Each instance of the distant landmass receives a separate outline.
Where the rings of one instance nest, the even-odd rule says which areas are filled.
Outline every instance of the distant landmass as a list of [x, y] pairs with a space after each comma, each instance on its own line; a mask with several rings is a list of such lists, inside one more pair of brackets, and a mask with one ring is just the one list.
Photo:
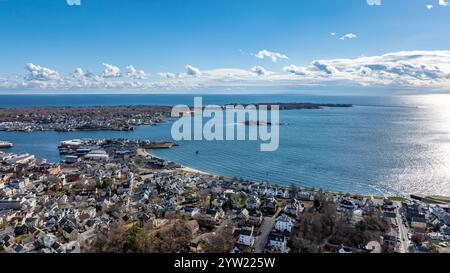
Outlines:
[[[132, 106], [83, 106], [79, 107], [69, 106], [55, 106], [35, 107], [13, 108], [0, 108], [0, 131], [60, 131], [62, 132], [75, 131], [108, 130], [125, 131], [133, 131], [135, 126], [144, 125], [153, 125], [164, 122], [163, 118], [170, 117], [172, 106], [158, 106], [134, 105]], [[227, 104], [218, 107], [224, 109], [228, 106], [234, 106], [241, 105], [245, 107], [252, 105], [259, 109], [262, 105], [267, 106], [278, 105], [280, 110], [319, 109], [326, 107], [352, 107], [352, 104], [326, 104], [304, 103], [270, 103], [240, 104], [237, 103], [233, 104]], [[194, 107], [190, 106], [191, 111], [195, 111]]]
[[291, 110], [312, 109], [320, 109], [326, 107], [342, 107], [344, 108], [349, 107], [353, 107], [353, 105], [351, 104], [338, 104], [308, 103], [257, 103], [247, 104], [231, 103], [233, 104], [228, 104], [224, 106], [232, 105], [231, 106], [241, 105], [245, 107], [249, 105], [254, 105], [258, 108], [261, 106], [268, 106], [275, 105], [279, 106], [280, 111], [281, 110]]

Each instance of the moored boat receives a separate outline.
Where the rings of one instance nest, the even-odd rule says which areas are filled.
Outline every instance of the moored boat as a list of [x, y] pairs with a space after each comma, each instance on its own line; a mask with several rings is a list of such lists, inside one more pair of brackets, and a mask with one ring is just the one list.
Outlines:
[[173, 142], [148, 142], [143, 144], [143, 147], [147, 149], [169, 149], [177, 145]]
[[12, 148], [13, 146], [14, 145], [10, 142], [6, 141], [0, 141], [0, 148]]

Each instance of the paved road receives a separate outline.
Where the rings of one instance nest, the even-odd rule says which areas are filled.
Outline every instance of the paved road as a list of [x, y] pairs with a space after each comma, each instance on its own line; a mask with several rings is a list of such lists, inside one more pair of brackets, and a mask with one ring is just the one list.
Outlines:
[[275, 225], [276, 218], [274, 217], [266, 217], [264, 218], [260, 228], [261, 234], [257, 237], [256, 237], [254, 246], [255, 250], [255, 253], [262, 253], [268, 240], [269, 235], [274, 227]]
[[408, 238], [408, 232], [407, 228], [406, 228], [400, 213], [399, 209], [397, 208], [396, 210], [398, 227], [399, 229], [399, 240], [400, 238], [399, 251], [401, 253], [407, 253], [409, 248], [410, 242]]

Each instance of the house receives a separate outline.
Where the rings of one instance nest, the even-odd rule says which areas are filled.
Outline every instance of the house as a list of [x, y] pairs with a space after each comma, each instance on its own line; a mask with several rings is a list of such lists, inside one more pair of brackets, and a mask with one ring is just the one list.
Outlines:
[[65, 251], [65, 246], [62, 244], [58, 242], [56, 242], [51, 245], [51, 249], [52, 253], [65, 253], [66, 249]]
[[288, 200], [284, 209], [284, 212], [289, 215], [296, 218], [297, 217], [299, 216], [303, 209], [300, 204], [299, 201], [293, 198]]
[[51, 248], [52, 245], [56, 242], [57, 242], [57, 237], [55, 235], [48, 233], [46, 234], [45, 234], [41, 237], [38, 238], [38, 241], [40, 245], [45, 247], [47, 248]]
[[13, 236], [9, 235], [5, 235], [0, 241], [0, 243], [7, 252], [11, 252], [11, 248], [14, 244], [15, 242], [15, 238]]
[[282, 198], [287, 198], [288, 196], [288, 192], [287, 190], [283, 188], [279, 188], [278, 190], [277, 188], [275, 195], [277, 196], [275, 197]]
[[385, 211], [393, 211], [397, 208], [396, 207], [392, 200], [386, 199], [384, 199], [383, 202], [382, 209]]
[[217, 223], [215, 219], [205, 214], [197, 214], [195, 218], [197, 221], [200, 227], [204, 229], [210, 230], [214, 229]]
[[180, 209], [180, 213], [181, 211], [182, 213], [191, 217], [193, 217], [199, 213], [199, 209], [198, 208], [188, 207], [183, 207]]
[[267, 246], [273, 251], [277, 252], [288, 253], [289, 251], [289, 247], [288, 249], [287, 244], [288, 240], [286, 236], [285, 236], [281, 233], [275, 232], [271, 232], [269, 236], [268, 244]]
[[217, 222], [215, 223], [219, 223], [219, 222], [224, 215], [224, 212], [222, 210], [218, 209], [207, 209], [206, 211], [206, 215], [210, 216], [212, 218]]
[[247, 222], [249, 218], [249, 212], [248, 210], [244, 208], [245, 209], [243, 209], [238, 213], [237, 218], [238, 222], [242, 225], [245, 225]]
[[278, 218], [275, 225], [275, 229], [276, 229], [281, 232], [285, 232], [286, 231], [290, 233], [294, 224], [294, 220], [292, 218], [285, 214], [284, 214], [279, 217]]
[[427, 226], [427, 222], [425, 218], [423, 217], [412, 217], [411, 222], [411, 227], [414, 228], [421, 228], [425, 229]]
[[240, 230], [239, 237], [237, 243], [240, 244], [247, 246], [252, 247], [254, 243], [254, 228], [252, 227], [250, 228], [244, 228]]
[[440, 229], [440, 231], [443, 235], [448, 236], [450, 236], [450, 227], [446, 225], [443, 225]]
[[275, 214], [277, 210], [277, 203], [275, 198], [273, 197], [267, 197], [269, 198], [265, 198], [261, 207], [261, 211], [268, 214]]
[[101, 150], [92, 150], [87, 154], [83, 157], [87, 160], [98, 161], [108, 161], [109, 159], [109, 155], [105, 152], [107, 151]]
[[190, 230], [193, 235], [197, 233], [199, 230], [199, 225], [197, 221], [196, 220], [192, 220], [187, 222], [187, 226], [188, 226]]
[[218, 198], [214, 199], [211, 203], [211, 207], [218, 208], [222, 208], [226, 200], [225, 198]]
[[20, 244], [13, 244], [9, 249], [10, 252], [13, 253], [25, 253], [29, 252], [29, 249], [26, 247]]
[[156, 217], [149, 215], [151, 214], [146, 213], [142, 213], [138, 215], [138, 218], [140, 227], [144, 227], [153, 225], [152, 224], [152, 220]]
[[18, 210], [25, 204], [26, 200], [26, 198], [22, 196], [14, 196], [16, 197], [8, 198], [4, 198], [0, 199], [0, 210], [10, 210], [8, 209]]
[[249, 210], [255, 210], [259, 209], [260, 204], [260, 200], [257, 196], [253, 195], [246, 200], [246, 208]]
[[301, 191], [297, 193], [297, 195], [300, 200], [307, 201], [313, 201], [314, 199], [314, 195], [312, 193], [304, 191]]
[[65, 225], [62, 229], [63, 236], [68, 239], [71, 240], [76, 240], [78, 236], [78, 231], [74, 228], [69, 225]]
[[439, 219], [442, 223], [446, 225], [450, 225], [450, 217], [448, 213], [442, 208], [440, 206], [436, 206], [432, 208], [432, 214]]
[[249, 211], [247, 222], [247, 225], [250, 226], [260, 226], [263, 220], [263, 217], [261, 211], [257, 210], [253, 210], [255, 211]]
[[383, 238], [383, 242], [385, 247], [387, 248], [394, 249], [397, 244], [397, 237], [392, 235], [384, 235]]
[[357, 207], [356, 206], [353, 201], [347, 199], [343, 199], [342, 200], [341, 199], [339, 203], [339, 207], [340, 209], [349, 210], [353, 210]]

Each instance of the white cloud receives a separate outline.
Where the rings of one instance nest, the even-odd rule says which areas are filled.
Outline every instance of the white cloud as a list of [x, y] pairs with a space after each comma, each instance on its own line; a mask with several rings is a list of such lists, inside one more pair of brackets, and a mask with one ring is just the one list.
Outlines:
[[434, 6], [430, 4], [428, 4], [427, 6], [426, 4], [426, 8], [429, 10], [433, 9]]
[[310, 73], [307, 70], [307, 68], [294, 65], [284, 66], [283, 70], [289, 73], [296, 75], [300, 75], [305, 76], [303, 75], [307, 75]]
[[366, 0], [368, 5], [372, 6], [376, 5], [377, 6], [381, 5], [381, 0]]
[[450, 6], [450, 3], [445, 0], [439, 0], [439, 2], [438, 2], [440, 6]]
[[232, 80], [246, 79], [250, 77], [254, 76], [252, 72], [247, 70], [242, 69], [230, 68], [220, 68], [218, 69], [214, 69], [203, 71], [203, 74], [210, 79]]
[[79, 79], [84, 79], [85, 77], [85, 73], [82, 68], [76, 68], [73, 73], [74, 78]]
[[159, 72], [158, 75], [164, 78], [173, 79], [173, 78], [177, 78], [179, 76], [175, 73], [167, 72]]
[[94, 83], [102, 82], [104, 81], [103, 77], [101, 77], [92, 73], [88, 71], [85, 71], [81, 68], [76, 68], [72, 74], [72, 77], [79, 82], [78, 84], [86, 85], [90, 85]]
[[276, 62], [279, 60], [286, 60], [289, 58], [285, 55], [280, 53], [268, 51], [269, 50], [261, 50], [254, 56], [260, 59], [269, 58], [274, 62]]
[[147, 75], [144, 70], [138, 70], [132, 65], [130, 65], [126, 67], [127, 72], [127, 76], [130, 78], [135, 79], [147, 79]]
[[28, 63], [25, 68], [27, 69], [29, 73], [26, 77], [27, 80], [46, 81], [55, 80], [59, 80], [60, 76], [58, 72], [54, 70], [44, 67], [38, 66], [40, 65], [35, 65], [32, 63]]
[[264, 67], [260, 66], [255, 66], [250, 70], [258, 76], [264, 76], [268, 74], [268, 72]]
[[[363, 85], [387, 85], [417, 87], [436, 86], [445, 86], [450, 87], [450, 51], [402, 51], [378, 56], [362, 57], [351, 59], [342, 59], [320, 60], [313, 61], [310, 65], [301, 71], [305, 73], [299, 75], [310, 74], [309, 79], [317, 82], [330, 80], [339, 81], [348, 81]], [[288, 73], [295, 74], [296, 65], [285, 69]]]
[[352, 33], [347, 33], [349, 34], [346, 34], [338, 39], [341, 39], [339, 40], [353, 39], [357, 37], [356, 34]]
[[187, 75], [191, 76], [196, 77], [200, 76], [202, 73], [199, 69], [191, 65], [186, 65], [185, 67]]
[[121, 77], [121, 72], [119, 67], [105, 63], [102, 63], [103, 67], [104, 67], [102, 76], [105, 78], [114, 78]]

